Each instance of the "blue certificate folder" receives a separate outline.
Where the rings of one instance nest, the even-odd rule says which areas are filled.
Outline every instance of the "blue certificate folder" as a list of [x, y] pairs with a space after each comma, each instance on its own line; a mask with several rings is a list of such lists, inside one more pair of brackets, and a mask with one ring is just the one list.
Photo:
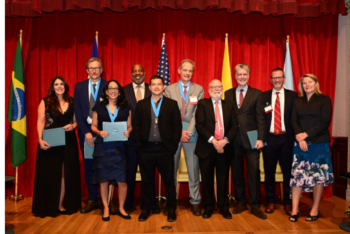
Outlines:
[[[255, 146], [258, 139], [258, 131], [256, 130], [251, 131], [247, 132], [247, 133], [251, 146], [252, 149], [255, 149]], [[265, 141], [264, 146], [268, 145], [267, 144]]]
[[[197, 138], [197, 134], [198, 135], [196, 131], [195, 136], [190, 136], [190, 138], [189, 142], [195, 143]], [[182, 130], [187, 130], [189, 123], [183, 121], [182, 124]]]
[[127, 131], [127, 122], [125, 121], [123, 122], [103, 122], [103, 131], [105, 131], [109, 132], [109, 136], [107, 136], [104, 138], [104, 142], [117, 141], [127, 141], [128, 139], [124, 134], [125, 131]]
[[[93, 156], [92, 155], [94, 150], [94, 146], [90, 146], [87, 142], [85, 137], [84, 140], [84, 158], [87, 159], [93, 159]], [[95, 136], [93, 139], [95, 140]]]
[[43, 141], [47, 142], [50, 146], [51, 147], [58, 146], [62, 146], [66, 145], [65, 130], [62, 128], [51, 128], [53, 129], [49, 129], [43, 130]]

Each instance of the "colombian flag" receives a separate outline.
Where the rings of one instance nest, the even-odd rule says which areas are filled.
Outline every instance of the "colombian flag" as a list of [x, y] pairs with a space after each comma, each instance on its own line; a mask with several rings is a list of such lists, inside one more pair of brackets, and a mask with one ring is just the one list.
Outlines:
[[21, 51], [20, 40], [18, 40], [12, 74], [11, 88], [9, 100], [8, 113], [7, 119], [11, 124], [12, 128], [11, 137], [11, 163], [14, 168], [18, 166], [26, 160], [26, 120], [25, 97], [25, 92], [23, 72], [22, 56]]
[[[224, 92], [232, 88], [232, 82], [230, 64], [229, 57], [228, 40], [226, 37], [225, 42], [225, 46], [223, 63], [222, 74], [222, 78], [223, 92]], [[222, 98], [225, 99], [224, 93]]]

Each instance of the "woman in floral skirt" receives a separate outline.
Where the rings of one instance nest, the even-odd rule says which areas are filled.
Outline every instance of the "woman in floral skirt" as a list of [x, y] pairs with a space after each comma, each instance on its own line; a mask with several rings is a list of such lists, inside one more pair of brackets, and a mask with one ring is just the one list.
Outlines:
[[309, 215], [305, 221], [316, 221], [319, 216], [319, 206], [324, 187], [335, 181], [334, 180], [330, 152], [330, 142], [331, 138], [328, 128], [330, 124], [332, 116], [332, 106], [330, 98], [322, 93], [319, 88], [318, 80], [314, 74], [306, 74], [301, 77], [299, 84], [299, 89], [301, 96], [295, 99], [292, 115], [292, 123], [297, 142], [295, 142], [293, 152], [294, 158], [292, 166], [292, 171], [290, 184], [292, 188], [292, 202], [293, 206], [290, 218], [288, 219], [292, 222], [297, 222], [299, 215], [299, 201], [302, 192], [313, 192], [313, 204]]

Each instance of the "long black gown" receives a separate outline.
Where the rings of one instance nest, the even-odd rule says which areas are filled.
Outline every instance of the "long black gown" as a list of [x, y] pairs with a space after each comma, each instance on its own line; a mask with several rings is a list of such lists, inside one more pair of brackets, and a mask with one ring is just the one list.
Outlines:
[[[79, 154], [77, 141], [75, 131], [65, 132], [66, 138], [66, 145], [62, 146], [52, 147], [47, 150], [42, 150], [38, 144], [36, 162], [34, 188], [32, 211], [33, 214], [38, 217], [43, 217], [47, 216], [54, 217], [58, 215], [58, 211], [61, 187], [62, 165], [64, 165], [65, 197], [64, 195], [63, 206], [66, 210], [68, 214], [76, 213], [81, 206], [80, 166], [79, 161]], [[52, 118], [52, 114], [47, 112], [46, 113], [47, 124], [44, 129], [48, 129], [62, 127], [72, 122], [74, 111], [74, 106], [70, 105], [65, 113], [59, 114], [56, 120]]]

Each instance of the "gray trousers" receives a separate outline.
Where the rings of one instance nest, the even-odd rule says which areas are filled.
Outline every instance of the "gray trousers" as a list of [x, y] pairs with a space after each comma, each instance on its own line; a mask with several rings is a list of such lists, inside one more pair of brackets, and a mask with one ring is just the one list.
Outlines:
[[177, 183], [177, 172], [179, 167], [179, 163], [181, 151], [181, 148], [183, 148], [188, 172], [189, 182], [188, 182], [190, 194], [190, 203], [193, 204], [198, 204], [201, 202], [200, 187], [199, 166], [199, 164], [198, 157], [194, 154], [196, 143], [184, 143], [180, 142], [174, 158], [175, 160], [175, 171], [174, 169], [175, 175], [174, 174], [175, 182], [175, 186]]

